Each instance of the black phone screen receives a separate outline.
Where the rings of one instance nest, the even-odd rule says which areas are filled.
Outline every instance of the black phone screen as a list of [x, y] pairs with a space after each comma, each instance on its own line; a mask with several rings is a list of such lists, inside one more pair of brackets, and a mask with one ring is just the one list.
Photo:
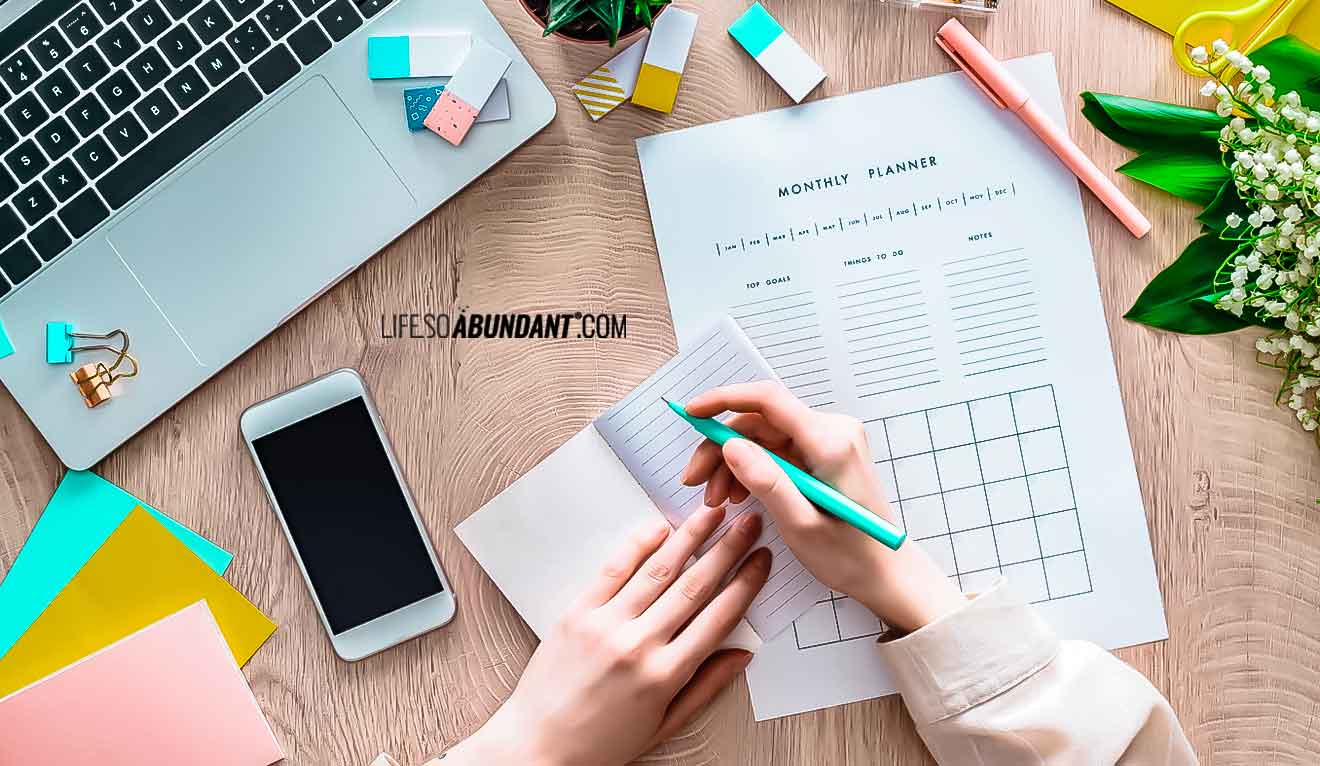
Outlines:
[[355, 398], [253, 441], [253, 446], [333, 633], [339, 634], [444, 590], [441, 582], [363, 398]]

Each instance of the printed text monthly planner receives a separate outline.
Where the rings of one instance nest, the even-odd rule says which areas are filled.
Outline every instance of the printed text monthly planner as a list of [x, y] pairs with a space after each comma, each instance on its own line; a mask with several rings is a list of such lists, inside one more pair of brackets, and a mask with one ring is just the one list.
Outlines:
[[[724, 313], [734, 317], [786, 385], [813, 407], [852, 414], [866, 422], [877, 472], [911, 540], [929, 549], [966, 592], [975, 592], [1003, 576], [1066, 637], [1083, 638], [1114, 648], [1168, 637], [1077, 182], [1017, 118], [996, 109], [963, 74], [956, 73], [641, 139], [638, 150], [675, 327], [682, 349]], [[748, 672], [758, 720], [891, 693], [894, 688], [871, 645], [882, 628], [874, 617], [841, 594], [829, 594], [760, 652]], [[1066, 125], [1051, 56], [1039, 55], [1007, 64], [1057, 122]]]

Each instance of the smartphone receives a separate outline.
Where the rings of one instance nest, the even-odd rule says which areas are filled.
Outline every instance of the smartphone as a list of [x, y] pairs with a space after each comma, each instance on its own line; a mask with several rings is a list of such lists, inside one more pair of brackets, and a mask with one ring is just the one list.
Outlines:
[[456, 603], [362, 378], [354, 370], [340, 369], [247, 409], [240, 418], [241, 430], [337, 656], [345, 660], [356, 661], [444, 625], [454, 617]]

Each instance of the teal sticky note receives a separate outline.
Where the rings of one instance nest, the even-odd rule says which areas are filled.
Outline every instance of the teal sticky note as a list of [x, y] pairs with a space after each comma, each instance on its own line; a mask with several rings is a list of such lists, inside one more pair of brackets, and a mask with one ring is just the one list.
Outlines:
[[15, 353], [15, 349], [7, 333], [2, 321], [0, 321], [0, 360], [12, 355]]
[[90, 471], [69, 471], [57, 488], [8, 573], [0, 584], [0, 658], [6, 653], [134, 508], [140, 505], [148, 511], [217, 574], [224, 574], [232, 559], [231, 554]]
[[48, 322], [46, 328], [46, 360], [48, 364], [67, 364], [73, 362], [73, 340], [71, 336], [74, 327], [70, 324], [63, 322]]
[[410, 74], [410, 45], [408, 36], [400, 36], [380, 37], [374, 36], [368, 38], [368, 78], [373, 79], [387, 79], [408, 78]]
[[784, 30], [779, 24], [758, 1], [752, 5], [748, 10], [729, 27], [729, 33], [754, 58], [760, 55]]

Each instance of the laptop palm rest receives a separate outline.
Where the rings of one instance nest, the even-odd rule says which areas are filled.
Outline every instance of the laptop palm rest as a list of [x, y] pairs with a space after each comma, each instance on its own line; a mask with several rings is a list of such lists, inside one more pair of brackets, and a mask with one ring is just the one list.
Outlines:
[[[355, 268], [385, 244], [380, 233], [398, 230], [415, 217], [415, 200], [324, 78], [314, 77], [238, 132], [195, 165], [173, 178], [157, 193], [110, 230], [108, 240], [201, 363], [208, 367], [225, 365], [338, 277]], [[399, 221], [399, 226], [363, 226], [372, 220]]]

